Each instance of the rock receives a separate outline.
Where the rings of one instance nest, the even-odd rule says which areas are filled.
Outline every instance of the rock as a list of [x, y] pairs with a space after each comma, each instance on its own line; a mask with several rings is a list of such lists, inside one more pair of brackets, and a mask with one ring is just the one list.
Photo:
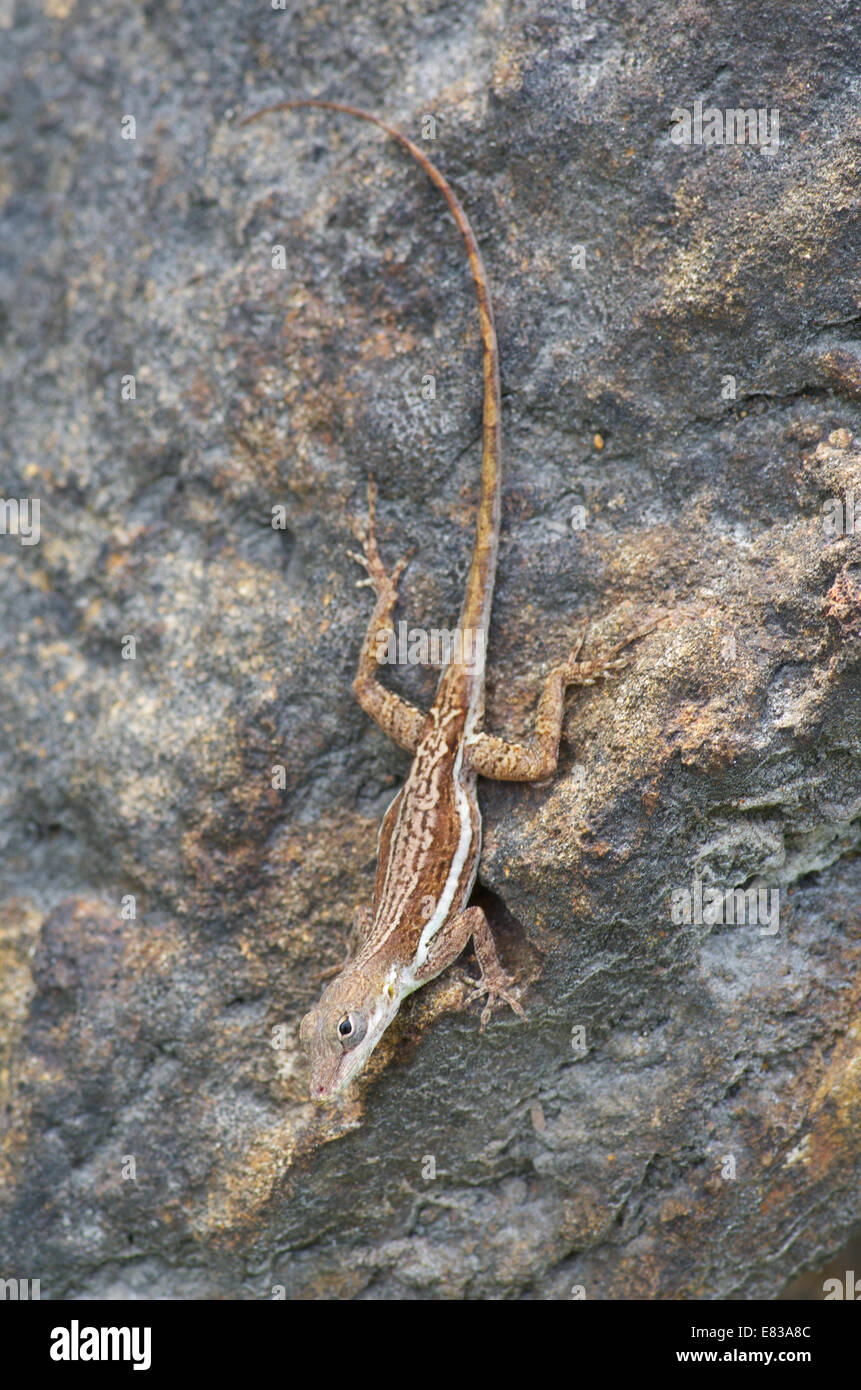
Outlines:
[[[110, 17], [56, 3], [42, 19], [8, 7], [2, 39], [0, 328], [3, 364], [0, 722], [0, 1081], [3, 1093], [0, 1264], [5, 1277], [40, 1278], [43, 1296], [402, 1298], [768, 1298], [839, 1251], [861, 1219], [859, 1067], [861, 519], [859, 400], [857, 35], [852, 15], [818, 2], [782, 7], [754, 27], [743, 10], [632, 4], [619, 9], [441, 7], [427, 27], [406, 6], [366, 19], [347, 56], [338, 11], [328, 4], [289, 17], [264, 9], [112, 6]], [[591, 619], [587, 650], [599, 652], [654, 615], [667, 615], [615, 681], [570, 694], [558, 778], [549, 786], [484, 785], [483, 887], [505, 959], [526, 985], [527, 1027], [501, 1012], [484, 1036], [455, 971], [410, 999], [354, 1092], [328, 1112], [310, 1107], [296, 1032], [372, 883], [377, 821], [408, 763], [351, 701], [350, 682], [369, 606], [347, 551], [370, 472], [379, 480], [381, 543], [388, 560], [412, 548], [401, 616], [450, 627], [459, 604], [475, 510], [481, 399], [476, 314], [461, 246], [437, 194], [399, 151], [347, 120], [300, 112], [239, 129], [238, 118], [268, 100], [301, 92], [341, 95], [417, 134], [436, 116], [429, 153], [449, 176], [475, 225], [495, 294], [507, 436], [503, 543], [491, 645], [488, 726], [527, 734], [542, 675]], [[678, 145], [671, 136], [699, 99], [706, 109], [761, 108], [780, 144]], [[426, 705], [436, 674], [414, 666], [392, 674], [392, 685]]]

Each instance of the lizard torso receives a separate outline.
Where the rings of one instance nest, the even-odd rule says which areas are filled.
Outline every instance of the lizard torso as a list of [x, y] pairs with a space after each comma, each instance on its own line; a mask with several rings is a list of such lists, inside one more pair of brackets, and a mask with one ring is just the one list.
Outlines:
[[383, 818], [378, 843], [378, 865], [372, 904], [374, 925], [357, 958], [357, 964], [378, 958], [398, 967], [403, 996], [416, 987], [415, 972], [425, 965], [431, 941], [451, 916], [464, 908], [475, 879], [481, 840], [481, 820], [476, 793], [476, 774], [463, 762], [463, 711], [446, 701], [436, 701], [430, 712], [426, 728], [406, 781]]

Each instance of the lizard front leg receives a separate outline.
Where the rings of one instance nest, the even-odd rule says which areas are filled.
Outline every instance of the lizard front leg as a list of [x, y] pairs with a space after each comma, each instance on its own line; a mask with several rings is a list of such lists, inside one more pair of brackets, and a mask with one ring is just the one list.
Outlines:
[[540, 781], [551, 778], [556, 771], [566, 689], [573, 685], [592, 685], [598, 679], [609, 675], [627, 663], [624, 658], [618, 659], [617, 655], [622, 649], [655, 629], [657, 622], [634, 633], [612, 648], [605, 658], [591, 661], [578, 661], [588, 625], [584, 629], [568, 660], [552, 670], [547, 679], [538, 705], [533, 738], [525, 743], [511, 743], [501, 738], [481, 732], [473, 734], [465, 740], [465, 759], [473, 770], [482, 776], [493, 780]]
[[377, 679], [379, 643], [393, 633], [392, 615], [397, 601], [397, 583], [408, 559], [402, 557], [389, 577], [380, 557], [375, 534], [375, 511], [376, 489], [371, 479], [368, 489], [368, 522], [366, 531], [356, 528], [357, 538], [362, 546], [362, 552], [347, 552], [367, 570], [367, 578], [357, 581], [358, 586], [372, 586], [376, 596], [376, 603], [367, 628], [360, 655], [357, 672], [352, 685], [353, 694], [363, 709], [392, 740], [411, 753], [415, 753], [424, 730], [425, 716], [415, 706], [386, 688]]
[[496, 999], [503, 999], [524, 1022], [526, 1016], [516, 996], [512, 991], [513, 981], [502, 969], [491, 930], [484, 911], [478, 906], [472, 906], [458, 914], [443, 926], [432, 940], [425, 963], [415, 972], [415, 981], [426, 984], [459, 957], [471, 937], [482, 976], [466, 1003], [487, 995], [487, 1002], [482, 1012], [480, 1030], [484, 1032]]

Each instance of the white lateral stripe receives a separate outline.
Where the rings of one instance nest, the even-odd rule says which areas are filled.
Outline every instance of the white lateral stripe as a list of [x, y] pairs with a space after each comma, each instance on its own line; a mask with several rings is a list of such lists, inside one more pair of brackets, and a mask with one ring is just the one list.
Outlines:
[[389, 803], [382, 817], [378, 831], [377, 842], [377, 853], [379, 857], [381, 837], [386, 820], [396, 800], [401, 794], [401, 789], [399, 789]]
[[432, 939], [446, 920], [472, 844], [472, 830], [469, 799], [460, 782], [460, 777], [463, 755], [463, 744], [461, 743], [455, 761], [452, 775], [456, 792], [457, 806], [460, 819], [460, 831], [458, 844], [443, 891], [433, 915], [423, 929], [412, 965], [413, 969], [420, 968], [425, 962]]

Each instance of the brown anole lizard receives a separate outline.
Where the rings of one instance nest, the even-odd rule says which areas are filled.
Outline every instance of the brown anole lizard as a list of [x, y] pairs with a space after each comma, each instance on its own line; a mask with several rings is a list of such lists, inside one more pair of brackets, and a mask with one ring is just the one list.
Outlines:
[[342, 113], [376, 125], [409, 152], [441, 192], [466, 245], [477, 301], [482, 345], [484, 390], [481, 486], [475, 539], [459, 621], [459, 633], [475, 636], [443, 670], [432, 707], [427, 715], [377, 681], [379, 645], [391, 634], [403, 559], [388, 574], [380, 557], [375, 536], [375, 490], [369, 485], [369, 516], [359, 556], [377, 599], [363, 641], [353, 692], [365, 712], [414, 759], [408, 777], [386, 812], [379, 832], [377, 869], [371, 908], [356, 913], [360, 946], [302, 1021], [299, 1035], [310, 1060], [310, 1098], [325, 1102], [343, 1089], [359, 1073], [407, 996], [442, 973], [472, 941], [482, 976], [469, 1000], [487, 996], [480, 1023], [483, 1030], [498, 999], [526, 1018], [510, 978], [503, 972], [485, 912], [468, 904], [476, 876], [481, 843], [481, 820], [476, 793], [476, 777], [537, 782], [554, 776], [567, 686], [589, 683], [625, 663], [615, 654], [655, 626], [642, 629], [614, 647], [604, 660], [579, 661], [585, 630], [568, 659], [551, 670], [540, 698], [532, 740], [513, 744], [483, 731], [486, 640], [489, 624], [499, 539], [501, 430], [498, 351], [487, 275], [470, 222], [448, 182], [412, 140], [374, 115], [337, 101], [310, 99], [274, 103], [244, 119], [243, 126], [273, 112], [312, 106]]

